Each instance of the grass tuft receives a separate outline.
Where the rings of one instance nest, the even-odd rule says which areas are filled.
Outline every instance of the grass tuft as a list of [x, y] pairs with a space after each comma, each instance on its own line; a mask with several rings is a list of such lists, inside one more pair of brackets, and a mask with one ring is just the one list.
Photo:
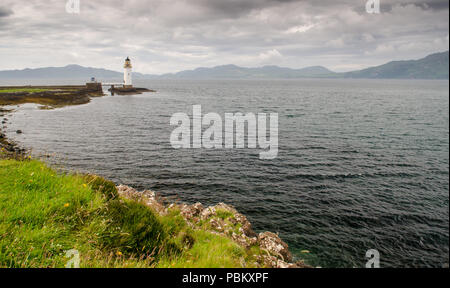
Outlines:
[[85, 180], [90, 187], [94, 190], [101, 193], [109, 200], [117, 199], [118, 197], [118, 192], [115, 183], [111, 181], [105, 179], [96, 175], [93, 175], [89, 174], [85, 176]]

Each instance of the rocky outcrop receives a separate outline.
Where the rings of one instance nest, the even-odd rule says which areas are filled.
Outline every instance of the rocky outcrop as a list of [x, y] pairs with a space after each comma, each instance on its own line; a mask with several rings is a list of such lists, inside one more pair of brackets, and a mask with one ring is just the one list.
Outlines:
[[[0, 127], [0, 158], [3, 156], [17, 158], [23, 158], [26, 152], [26, 150], [20, 147], [14, 142], [8, 139], [7, 139], [6, 135], [2, 132], [2, 129], [6, 128], [6, 124], [7, 118], [3, 118], [2, 124]], [[0, 107], [0, 117], [2, 117], [8, 113], [12, 111], [11, 110], [7, 110]]]
[[157, 92], [154, 90], [149, 89], [145, 88], [129, 87], [116, 87], [112, 86], [108, 91], [110, 91], [114, 96], [114, 94], [123, 95], [132, 95], [141, 94], [145, 92]]
[[275, 255], [282, 259], [284, 261], [288, 261], [288, 262], [292, 261], [292, 256], [288, 248], [288, 245], [284, 242], [275, 234], [271, 232], [263, 232], [265, 233], [260, 233], [258, 236], [258, 242], [260, 245], [261, 249], [268, 251], [271, 255]]
[[312, 268], [301, 261], [292, 264], [293, 258], [286, 243], [276, 234], [271, 232], [255, 233], [252, 228], [251, 224], [245, 216], [241, 214], [233, 207], [224, 203], [220, 203], [214, 206], [205, 207], [200, 203], [196, 203], [192, 205], [172, 203], [168, 205], [164, 205], [154, 192], [148, 190], [140, 192], [126, 185], [117, 186], [118, 194], [124, 198], [138, 201], [149, 207], [161, 215], [165, 215], [172, 209], [178, 209], [180, 214], [191, 227], [195, 229], [204, 229], [216, 234], [230, 238], [236, 243], [246, 249], [257, 247], [263, 252], [259, 255], [255, 255], [258, 267], [279, 268]]
[[14, 92], [0, 92], [0, 105], [16, 105], [28, 103], [33, 103], [55, 108], [71, 105], [79, 105], [89, 103], [92, 97], [103, 96], [103, 92], [97, 88], [87, 88], [87, 86], [12, 86], [8, 87], [1, 87], [5, 89], [10, 89]]
[[153, 191], [147, 190], [139, 192], [140, 191], [135, 190], [135, 189], [125, 185], [118, 185], [117, 188], [119, 196], [128, 199], [140, 202], [151, 208], [155, 211], [161, 214], [165, 214], [167, 210], [166, 209], [161, 203], [157, 200], [156, 195]]

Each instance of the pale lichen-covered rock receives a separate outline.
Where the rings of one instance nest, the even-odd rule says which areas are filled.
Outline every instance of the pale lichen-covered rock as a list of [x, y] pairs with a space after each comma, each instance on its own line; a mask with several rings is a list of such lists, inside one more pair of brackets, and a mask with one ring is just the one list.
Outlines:
[[291, 262], [292, 260], [292, 255], [290, 252], [286, 243], [280, 239], [278, 235], [271, 232], [263, 232], [265, 233], [260, 233], [258, 236], [258, 241], [259, 245], [263, 250], [267, 251], [270, 255], [275, 256], [279, 256], [281, 257], [283, 261]]
[[224, 232], [225, 230], [225, 224], [223, 220], [221, 219], [217, 219], [213, 218], [209, 220], [210, 226], [211, 224], [211, 228], [218, 232]]
[[151, 208], [157, 212], [160, 213], [164, 213], [165, 209], [164, 205], [161, 204], [156, 198], [156, 194], [152, 191], [148, 190], [142, 191], [138, 191], [135, 189], [131, 187], [124, 185], [118, 185], [117, 188], [118, 193], [121, 197], [143, 203], [145, 205]]
[[216, 204], [218, 205], [208, 207], [202, 211], [201, 215], [201, 219], [205, 220], [215, 215], [216, 215], [217, 211], [219, 210], [223, 211], [227, 211], [234, 215], [238, 213], [233, 207], [223, 203]]
[[218, 205], [208, 207], [201, 212], [201, 219], [208, 219], [217, 215], [217, 211], [226, 211], [232, 214], [232, 217], [228, 218], [230, 222], [235, 225], [239, 224], [241, 226], [239, 230], [243, 234], [248, 237], [255, 237], [256, 233], [251, 229], [251, 224], [245, 216], [241, 214], [233, 207], [229, 205], [222, 203], [216, 204]]
[[201, 203], [197, 203], [192, 205], [182, 204], [177, 206], [174, 204], [170, 204], [172, 205], [168, 208], [172, 208], [176, 206], [180, 211], [181, 216], [187, 221], [198, 222], [200, 215], [204, 209], [203, 205]]
[[264, 255], [260, 256], [257, 256], [258, 263], [260, 263], [264, 266], [262, 267], [271, 268], [276, 268], [278, 264], [278, 258], [274, 256], [270, 255]]
[[249, 237], [243, 234], [238, 234], [233, 232], [231, 236], [231, 239], [238, 244], [243, 247], [247, 249], [258, 244], [257, 239], [256, 237]]
[[256, 237], [257, 235], [252, 229], [251, 224], [245, 216], [239, 213], [236, 213], [235, 216], [236, 221], [242, 225], [240, 229], [242, 233], [249, 237]]
[[204, 220], [209, 219], [212, 215], [216, 214], [214, 213], [216, 212], [214, 207], [208, 207], [202, 211], [200, 215], [201, 219]]

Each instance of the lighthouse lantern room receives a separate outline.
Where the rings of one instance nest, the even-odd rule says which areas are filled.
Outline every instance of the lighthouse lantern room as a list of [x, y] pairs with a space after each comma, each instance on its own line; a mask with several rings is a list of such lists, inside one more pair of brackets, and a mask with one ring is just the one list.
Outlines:
[[132, 66], [130, 60], [128, 56], [126, 60], [125, 59], [124, 70], [124, 88], [132, 88]]

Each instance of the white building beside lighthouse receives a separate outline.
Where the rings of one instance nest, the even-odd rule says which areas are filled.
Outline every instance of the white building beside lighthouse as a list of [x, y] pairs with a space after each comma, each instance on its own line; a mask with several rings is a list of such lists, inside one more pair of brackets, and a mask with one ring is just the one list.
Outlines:
[[125, 59], [124, 70], [124, 88], [132, 88], [132, 66], [130, 60], [128, 56], [126, 60]]

